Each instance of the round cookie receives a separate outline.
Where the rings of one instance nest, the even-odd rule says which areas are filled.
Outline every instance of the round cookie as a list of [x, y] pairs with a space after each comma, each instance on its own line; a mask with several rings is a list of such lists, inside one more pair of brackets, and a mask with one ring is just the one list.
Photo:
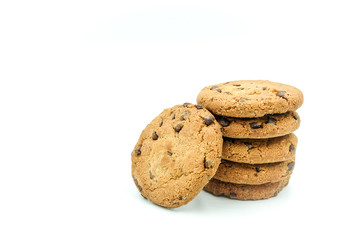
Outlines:
[[240, 139], [224, 138], [222, 155], [222, 159], [241, 163], [256, 164], [271, 163], [285, 161], [294, 158], [296, 150], [298, 140], [295, 134], [292, 133], [287, 135], [279, 137], [274, 138], [262, 139]]
[[152, 202], [161, 206], [169, 208], [173, 208], [181, 206], [192, 200], [203, 188], [214, 175], [221, 161], [222, 141], [222, 136], [219, 125], [212, 114], [201, 106], [187, 103], [183, 105], [178, 105], [165, 110], [158, 116], [143, 130], [137, 143], [131, 155], [132, 161], [132, 173], [133, 179], [138, 189], [143, 196]]
[[215, 175], [214, 174], [214, 178], [221, 181], [239, 184], [243, 184], [258, 185], [271, 182], [271, 183], [280, 181], [290, 176], [293, 170], [295, 163], [295, 158], [287, 161], [277, 163], [259, 164], [252, 165], [250, 164], [238, 163], [222, 160], [220, 165]]
[[252, 185], [240, 184], [228, 183], [220, 181], [215, 179], [211, 179], [209, 183], [205, 186], [204, 190], [217, 196], [225, 196], [229, 198], [241, 200], [254, 200], [267, 199], [275, 196], [287, 185], [289, 181], [289, 177], [281, 181], [274, 183], [268, 183], [260, 185]]
[[300, 124], [300, 119], [299, 115], [295, 112], [285, 112], [287, 113], [279, 114], [267, 115], [262, 117], [256, 118], [234, 118], [226, 117], [215, 115], [217, 121], [221, 124], [222, 128], [221, 128], [223, 136], [231, 138], [271, 138], [285, 135], [295, 131], [299, 128]]
[[202, 89], [197, 98], [197, 102], [215, 114], [223, 116], [242, 118], [250, 118], [261, 117], [268, 114], [283, 113], [290, 111], [294, 111], [302, 105], [303, 101], [303, 95], [301, 91], [294, 87], [284, 84], [263, 80], [238, 80], [209, 86]]

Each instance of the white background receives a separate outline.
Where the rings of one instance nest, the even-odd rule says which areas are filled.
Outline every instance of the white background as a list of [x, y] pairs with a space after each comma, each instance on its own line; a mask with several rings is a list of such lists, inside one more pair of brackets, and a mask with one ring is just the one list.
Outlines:
[[[0, 1], [0, 239], [195, 239], [272, 239], [325, 238], [359, 239], [359, 134], [360, 26], [359, 1], [101, 1]], [[141, 197], [132, 181], [130, 154], [143, 128], [165, 108], [185, 102], [195, 102], [197, 94], [204, 86], [238, 79], [266, 79], [289, 84], [303, 90], [305, 103], [298, 112], [303, 120], [300, 128], [296, 133], [299, 139], [296, 167], [288, 187], [275, 198], [261, 201], [239, 201], [213, 196], [204, 192], [186, 206], [171, 210], [159, 207]]]

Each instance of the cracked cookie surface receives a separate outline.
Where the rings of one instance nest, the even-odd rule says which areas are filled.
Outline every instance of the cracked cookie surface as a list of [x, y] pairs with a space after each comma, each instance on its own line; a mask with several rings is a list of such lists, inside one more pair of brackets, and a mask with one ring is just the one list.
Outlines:
[[223, 116], [242, 118], [250, 118], [261, 117], [268, 114], [284, 113], [290, 111], [294, 111], [302, 105], [303, 101], [303, 95], [301, 91], [294, 87], [284, 84], [263, 80], [239, 80], [209, 86], [202, 89], [197, 98], [197, 102], [215, 114]]
[[181, 206], [192, 200], [203, 188], [214, 175], [221, 161], [222, 142], [223, 142], [220, 126], [215, 120], [214, 116], [207, 110], [200, 105], [195, 105], [186, 103], [165, 110], [150, 123], [143, 131], [131, 154], [132, 162], [132, 174], [135, 184], [142, 195], [154, 203], [161, 206], [169, 208], [173, 208]]
[[221, 130], [224, 137], [235, 138], [271, 138], [285, 135], [295, 131], [299, 128], [300, 124], [300, 119], [299, 115], [295, 112], [285, 112], [287, 113], [279, 114], [266, 115], [258, 118], [234, 118], [215, 115], [216, 120], [222, 125]]
[[262, 139], [240, 139], [224, 138], [222, 156], [223, 159], [235, 162], [253, 164], [257, 164], [279, 162], [288, 160], [294, 158], [295, 156], [297, 144], [298, 141], [296, 135], [291, 133], [287, 135], [279, 137], [274, 138]]
[[259, 164], [248, 164], [231, 162], [226, 160], [222, 160], [220, 165], [213, 179], [221, 180], [219, 181], [241, 184], [259, 185], [260, 184], [277, 182], [283, 180], [291, 175], [294, 168], [295, 162], [295, 158], [292, 159], [287, 161], [275, 163]]
[[275, 196], [289, 183], [289, 177], [281, 181], [273, 183], [269, 183], [258, 185], [254, 185], [238, 184], [223, 182], [215, 179], [211, 179], [209, 183], [205, 186], [204, 190], [214, 195], [219, 196], [225, 196], [232, 199], [245, 200], [256, 200], [267, 199]]

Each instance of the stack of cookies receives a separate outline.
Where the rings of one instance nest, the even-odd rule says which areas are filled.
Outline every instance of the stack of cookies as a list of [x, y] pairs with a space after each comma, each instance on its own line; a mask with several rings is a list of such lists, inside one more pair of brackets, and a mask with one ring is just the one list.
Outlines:
[[199, 94], [197, 100], [198, 104], [212, 112], [220, 125], [223, 138], [222, 160], [214, 176], [204, 189], [215, 195], [223, 195], [233, 199], [248, 200], [266, 199], [277, 195], [288, 183], [295, 164], [295, 155], [297, 144], [297, 137], [292, 133], [300, 126], [300, 118], [295, 111], [303, 104], [303, 95], [301, 91], [294, 87], [287, 85], [268, 81], [252, 80], [242, 80], [223, 83], [204, 88]]

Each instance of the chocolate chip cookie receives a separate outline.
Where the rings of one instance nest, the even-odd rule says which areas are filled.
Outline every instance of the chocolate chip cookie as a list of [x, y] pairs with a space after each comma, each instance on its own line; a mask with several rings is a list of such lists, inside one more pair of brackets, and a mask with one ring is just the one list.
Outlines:
[[295, 131], [299, 128], [300, 124], [300, 119], [299, 115], [295, 112], [287, 112], [283, 114], [277, 114], [267, 115], [262, 117], [256, 118], [234, 118], [215, 115], [217, 121], [221, 124], [223, 136], [231, 138], [271, 138], [285, 135]]
[[204, 190], [217, 196], [225, 196], [229, 198], [241, 200], [254, 200], [267, 199], [275, 196], [289, 183], [289, 177], [281, 181], [273, 183], [269, 183], [258, 185], [254, 185], [238, 184], [223, 182], [215, 179], [211, 179], [209, 183], [205, 186]]
[[287, 135], [279, 137], [274, 138], [262, 139], [240, 139], [224, 138], [222, 157], [223, 159], [235, 162], [253, 164], [257, 164], [279, 162], [288, 160], [294, 158], [296, 150], [298, 140], [295, 134], [292, 133]]
[[275, 163], [259, 164], [253, 164], [237, 163], [225, 160], [222, 160], [220, 165], [215, 175], [214, 174], [214, 179], [220, 180], [220, 181], [240, 184], [244, 184], [257, 185], [272, 182], [277, 182], [283, 180], [291, 175], [294, 168], [295, 162], [295, 158], [287, 161]]
[[189, 202], [198, 194], [214, 175], [221, 161], [222, 142], [223, 142], [219, 124], [215, 120], [214, 116], [207, 110], [200, 105], [195, 105], [187, 103], [183, 105], [179, 105], [166, 109], [149, 124], [143, 131], [131, 154], [132, 162], [132, 174], [135, 184], [142, 195], [154, 203], [167, 208], [173, 208], [181, 206]]
[[238, 80], [209, 86], [202, 89], [197, 98], [197, 102], [212, 112], [217, 115], [241, 118], [255, 118], [270, 114], [283, 113], [290, 111], [294, 111], [302, 105], [303, 101], [303, 95], [301, 91], [294, 87], [284, 84], [263, 80]]

